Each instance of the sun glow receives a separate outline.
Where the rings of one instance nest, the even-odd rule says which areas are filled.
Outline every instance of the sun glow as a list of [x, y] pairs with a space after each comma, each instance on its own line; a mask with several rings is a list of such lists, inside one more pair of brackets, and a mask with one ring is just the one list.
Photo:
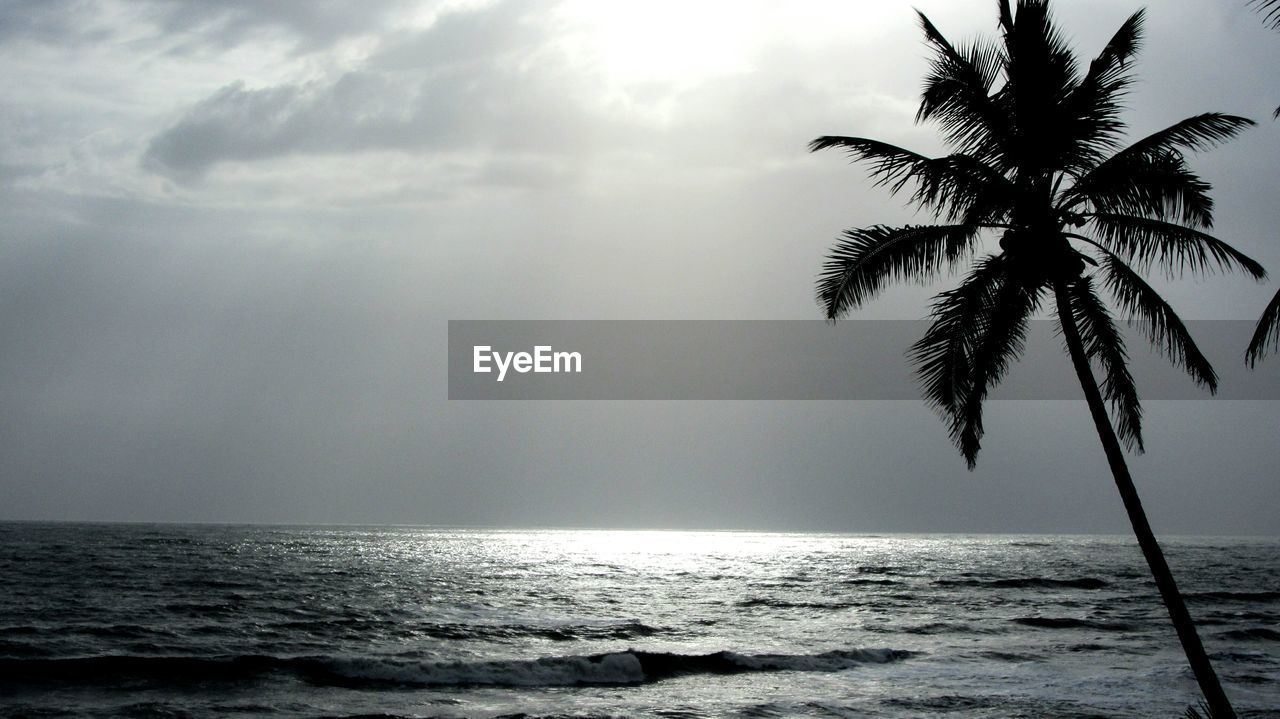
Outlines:
[[576, 62], [591, 70], [609, 85], [637, 99], [693, 88], [715, 78], [779, 69], [779, 64], [798, 72], [811, 61], [855, 44], [880, 42], [886, 29], [911, 14], [909, 5], [821, 0], [799, 0], [783, 3], [770, 0], [609, 0], [565, 0], [556, 11], [561, 26], [558, 45]]
[[750, 71], [750, 50], [762, 34], [765, 14], [744, 8], [743, 3], [726, 0], [702, 0], [698, 2], [682, 2], [678, 0], [655, 0], [612, 2], [593, 0], [571, 0], [562, 8], [571, 33], [570, 47], [611, 81], [626, 84], [697, 82], [715, 76]]

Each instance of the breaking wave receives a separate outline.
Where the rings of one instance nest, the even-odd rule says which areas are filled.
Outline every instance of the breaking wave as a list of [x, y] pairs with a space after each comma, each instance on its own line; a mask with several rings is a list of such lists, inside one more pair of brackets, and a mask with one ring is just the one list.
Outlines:
[[80, 684], [128, 679], [159, 683], [232, 682], [257, 680], [268, 675], [291, 674], [313, 684], [357, 688], [381, 686], [429, 687], [486, 685], [515, 687], [643, 684], [685, 675], [791, 671], [800, 672], [835, 672], [863, 665], [895, 662], [914, 656], [914, 652], [884, 648], [835, 650], [813, 655], [743, 654], [727, 651], [696, 655], [633, 650], [591, 655], [543, 657], [530, 660], [500, 660], [465, 662], [409, 660], [392, 657], [276, 657], [263, 654], [215, 657], [109, 656], [57, 659], [0, 659], [0, 684]]

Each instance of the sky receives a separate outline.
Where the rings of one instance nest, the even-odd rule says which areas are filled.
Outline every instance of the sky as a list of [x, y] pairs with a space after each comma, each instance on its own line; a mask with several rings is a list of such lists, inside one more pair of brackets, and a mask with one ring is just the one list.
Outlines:
[[[313, 0], [0, 0], [0, 519], [415, 524], [874, 532], [1128, 532], [1128, 527], [1083, 402], [991, 402], [979, 467], [970, 473], [933, 412], [919, 401], [449, 401], [446, 356], [447, 320], [578, 319], [820, 319], [812, 286], [825, 252], [843, 228], [921, 220], [835, 153], [810, 155], [805, 143], [824, 133], [870, 136], [933, 154], [944, 151], [935, 128], [912, 121], [928, 56], [912, 8], [920, 8], [953, 40], [994, 32], [995, 1], [796, 2]], [[1243, 1], [1159, 0], [1151, 5], [1127, 117], [1135, 138], [1193, 114], [1215, 110], [1256, 118], [1260, 125], [1192, 163], [1215, 187], [1218, 235], [1280, 274], [1280, 122], [1270, 118], [1280, 99], [1280, 40]], [[1145, 453], [1130, 465], [1158, 533], [1280, 534], [1280, 401], [1149, 401]], [[1152, 280], [1187, 319], [1255, 319], [1277, 286], [1232, 276]], [[1081, 56], [1092, 56], [1138, 4], [1061, 0], [1056, 17]], [[922, 319], [938, 286], [893, 288], [857, 315], [862, 318]], [[1244, 348], [1206, 348], [1238, 362]], [[1278, 358], [1257, 371], [1280, 372]]]

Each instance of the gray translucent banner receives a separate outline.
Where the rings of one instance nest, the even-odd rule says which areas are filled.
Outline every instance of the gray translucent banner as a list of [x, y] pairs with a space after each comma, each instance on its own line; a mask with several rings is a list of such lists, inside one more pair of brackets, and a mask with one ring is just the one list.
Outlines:
[[[457, 320], [448, 322], [450, 400], [919, 400], [921, 387], [905, 352], [926, 332], [927, 321], [857, 320], [832, 324], [820, 321], [513, 321]], [[1219, 374], [1218, 399], [1280, 399], [1280, 356], [1250, 371], [1243, 365], [1243, 353], [1254, 327], [1250, 321], [1188, 321], [1187, 328]], [[1083, 398], [1074, 373], [1053, 321], [1032, 321], [1023, 356], [991, 395], [994, 400], [1066, 400]], [[1214, 399], [1161, 356], [1135, 327], [1125, 332], [1131, 370], [1144, 400]]]

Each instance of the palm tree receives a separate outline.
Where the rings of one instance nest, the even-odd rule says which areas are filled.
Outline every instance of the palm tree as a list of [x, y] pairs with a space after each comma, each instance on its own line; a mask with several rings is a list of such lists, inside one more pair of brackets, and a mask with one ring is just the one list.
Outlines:
[[[1258, 322], [1246, 354], [1247, 363], [1252, 367], [1264, 357], [1268, 350], [1273, 350], [1280, 346], [1280, 290], [1265, 308]], [[1265, 23], [1273, 29], [1280, 30], [1280, 0], [1250, 0], [1250, 4], [1262, 15]], [[1280, 118], [1280, 106], [1275, 111], [1273, 117]]]
[[[1021, 351], [1028, 322], [1049, 298], [1127, 514], [1202, 692], [1216, 717], [1235, 717], [1144, 512], [1123, 456], [1122, 441], [1132, 451], [1142, 451], [1141, 408], [1121, 335], [1099, 291], [1105, 289], [1121, 310], [1133, 316], [1150, 340], [1199, 384], [1215, 392], [1217, 377], [1176, 313], [1141, 276], [1155, 265], [1170, 273], [1238, 268], [1258, 279], [1266, 274], [1259, 264], [1209, 234], [1213, 217], [1209, 186], [1189, 168], [1183, 152], [1207, 149], [1253, 124], [1249, 119], [1216, 113], [1193, 116], [1123, 148], [1120, 103], [1131, 83], [1130, 68], [1141, 37], [1144, 11], [1133, 13], [1083, 72], [1052, 20], [1046, 0], [1018, 0], [1015, 13], [1008, 0], [999, 0], [999, 39], [952, 45], [922, 13], [919, 18], [933, 55], [916, 121], [935, 120], [952, 153], [935, 159], [886, 143], [860, 137], [824, 136], [810, 143], [811, 151], [838, 147], [856, 161], [868, 161], [872, 177], [895, 194], [910, 186], [913, 203], [932, 214], [936, 224], [848, 229], [829, 253], [817, 282], [817, 297], [829, 319], [839, 319], [871, 298], [889, 281], [934, 279], [949, 269], [972, 266], [959, 286], [935, 296], [930, 329], [910, 350], [929, 402], [939, 411], [971, 470], [981, 446], [983, 401]], [[982, 243], [999, 236], [999, 251], [977, 256]]]

